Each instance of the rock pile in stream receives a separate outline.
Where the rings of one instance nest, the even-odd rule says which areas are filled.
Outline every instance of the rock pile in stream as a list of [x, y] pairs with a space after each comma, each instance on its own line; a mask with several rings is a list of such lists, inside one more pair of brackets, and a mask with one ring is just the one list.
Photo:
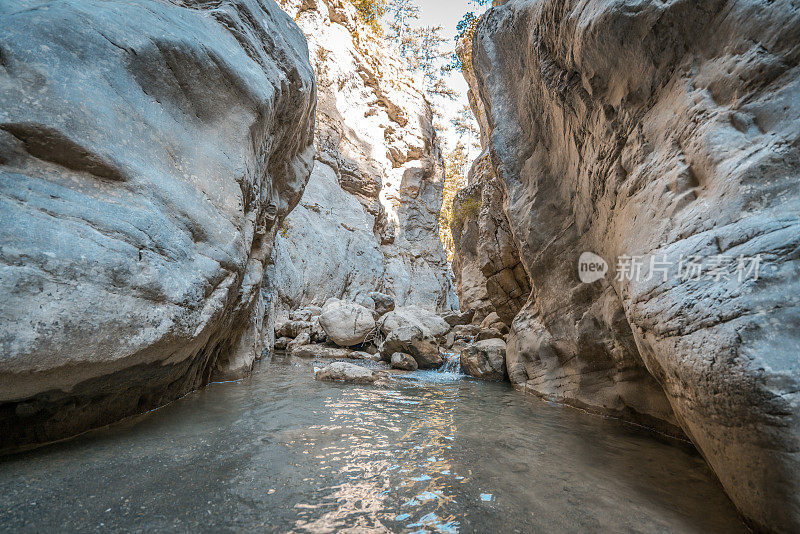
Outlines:
[[315, 322], [302, 320], [320, 311], [317, 307], [304, 308], [290, 313], [296, 319], [277, 319], [275, 334], [280, 342], [275, 344], [293, 357], [324, 359], [346, 359], [379, 361], [401, 371], [414, 371], [418, 369], [437, 369], [443, 365], [446, 352], [461, 353], [462, 366], [467, 374], [480, 378], [499, 380], [506, 378], [505, 361], [505, 335], [495, 328], [472, 324], [456, 324], [452, 328], [448, 322], [459, 323], [475, 316], [474, 310], [463, 312], [450, 312], [441, 316], [416, 306], [398, 307], [382, 315], [356, 303], [331, 299], [321, 310], [319, 322], [326, 335], [312, 342], [309, 334]]
[[59, 438], [164, 404], [213, 379], [243, 376], [261, 353], [264, 312], [261, 291], [264, 268], [280, 224], [300, 199], [312, 166], [316, 86], [304, 36], [289, 16], [270, 0], [169, 1], [141, 0], [134, 2], [17, 0], [0, 4], [0, 301], [0, 449]]
[[[473, 171], [470, 188], [458, 197], [466, 212], [453, 231], [458, 247], [454, 264], [462, 302], [494, 310], [511, 329], [505, 354], [510, 381], [525, 391], [690, 438], [698, 447], [743, 515], [759, 530], [800, 532], [800, 276], [800, 150], [800, 10], [789, 0], [606, 1], [511, 0], [489, 9], [460, 50], [482, 132], [484, 152]], [[578, 261], [583, 252], [595, 253], [610, 269], [606, 276], [583, 284], [578, 275]], [[489, 269], [476, 262], [492, 255], [472, 251], [498, 247], [502, 261]], [[530, 283], [531, 292], [520, 308], [518, 298], [526, 284], [516, 273], [518, 258]], [[516, 274], [490, 285], [490, 277], [500, 265]], [[687, 274], [687, 260], [702, 267]], [[761, 262], [757, 277], [752, 263]]]

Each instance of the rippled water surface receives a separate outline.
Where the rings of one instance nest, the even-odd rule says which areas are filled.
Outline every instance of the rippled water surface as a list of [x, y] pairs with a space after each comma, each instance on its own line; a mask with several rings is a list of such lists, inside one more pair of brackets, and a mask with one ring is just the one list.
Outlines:
[[120, 529], [138, 531], [415, 532], [561, 532], [594, 531], [680, 532], [744, 532], [732, 506], [698, 455], [657, 441], [638, 429], [524, 396], [505, 385], [460, 378], [457, 373], [416, 372], [386, 388], [314, 382], [312, 362], [283, 359], [260, 364], [253, 376], [241, 382], [212, 385], [157, 411], [62, 443], [0, 460], [0, 530], [61, 531]]

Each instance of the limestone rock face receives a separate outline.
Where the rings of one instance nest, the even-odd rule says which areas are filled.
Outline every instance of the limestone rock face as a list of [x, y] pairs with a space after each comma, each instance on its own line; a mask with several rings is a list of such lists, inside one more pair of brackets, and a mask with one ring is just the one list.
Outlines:
[[[800, 215], [800, 155], [800, 13], [790, 1], [710, 0], [667, 2], [513, 0], [491, 9], [478, 24], [471, 51], [479, 99], [485, 107], [491, 164], [504, 190], [505, 215], [533, 289], [526, 305], [513, 321], [507, 349], [507, 368], [513, 384], [544, 396], [675, 432], [678, 427], [697, 445], [742, 513], [759, 529], [789, 532], [800, 530], [800, 307]], [[577, 260], [587, 250], [600, 256], [613, 269], [605, 278], [584, 285], [578, 277]], [[688, 258], [704, 267], [700, 275], [686, 269]], [[761, 262], [757, 280], [751, 268], [755, 257]], [[617, 266], [630, 266], [634, 257], [634, 270], [613, 272]]]
[[399, 59], [386, 56], [382, 39], [376, 39], [358, 17], [351, 2], [335, 0], [287, 0], [281, 3], [307, 35], [319, 86], [319, 100], [315, 141], [318, 151], [316, 165], [299, 205], [283, 224], [276, 240], [275, 255], [277, 304], [280, 313], [310, 304], [322, 305], [330, 297], [359, 302], [375, 290], [392, 297], [398, 307], [413, 304], [439, 312], [457, 307], [445, 255], [438, 237], [438, 215], [442, 200], [443, 163], [433, 127], [430, 107]]
[[326, 333], [329, 340], [342, 347], [348, 347], [362, 343], [370, 332], [377, 327], [371, 310], [353, 302], [333, 300], [325, 304], [319, 317], [319, 323]]
[[497, 313], [508, 326], [527, 300], [531, 290], [529, 278], [521, 261], [504, 208], [504, 192], [502, 183], [495, 174], [488, 149], [490, 129], [484, 103], [477, 97], [478, 84], [472, 64], [472, 49], [470, 32], [466, 32], [458, 42], [456, 51], [463, 64], [462, 72], [468, 84], [468, 99], [478, 123], [483, 151], [473, 163], [468, 174], [468, 186], [457, 193], [453, 205], [454, 216], [451, 225], [454, 247], [454, 256], [452, 266], [461, 309], [476, 309], [474, 320], [479, 323], [490, 313]]
[[59, 438], [158, 406], [208, 382], [211, 377], [241, 377], [261, 352], [265, 306], [259, 291], [277, 226], [299, 200], [312, 165], [315, 82], [302, 32], [271, 0], [161, 1], [21, 0], [0, 4], [0, 301], [0, 449]]
[[461, 307], [476, 309], [474, 320], [480, 321], [495, 312], [508, 326], [526, 302], [531, 290], [528, 276], [518, 254], [503, 207], [503, 187], [490, 170], [488, 153], [475, 160], [469, 176], [470, 185], [456, 194], [453, 205], [454, 218], [451, 227], [454, 243], [453, 270]]

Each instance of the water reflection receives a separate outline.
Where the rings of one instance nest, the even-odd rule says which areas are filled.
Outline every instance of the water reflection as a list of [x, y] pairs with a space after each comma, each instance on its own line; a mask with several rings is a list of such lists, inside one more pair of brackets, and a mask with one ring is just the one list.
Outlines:
[[87, 434], [79, 439], [0, 460], [0, 531], [91, 531], [392, 532], [545, 532], [606, 531], [672, 532], [744, 532], [731, 504], [699, 457], [656, 441], [639, 430], [526, 397], [503, 385], [459, 378], [458, 373], [415, 372], [386, 389], [314, 381], [312, 362], [287, 359], [264, 364], [252, 378], [237, 383], [215, 384], [151, 414]]
[[[466, 481], [453, 471], [450, 455], [456, 429], [454, 418], [457, 396], [455, 390], [431, 387], [408, 397], [404, 388], [385, 390], [366, 388], [349, 389], [325, 400], [324, 406], [330, 416], [331, 427], [311, 428], [301, 441], [303, 450], [325, 475], [335, 475], [344, 481], [324, 488], [321, 502], [297, 502], [298, 518], [294, 525], [297, 530], [317, 533], [354, 530], [361, 532], [381, 532], [406, 527], [438, 532], [457, 532], [459, 524], [454, 513], [449, 508], [453, 501], [453, 485]], [[336, 441], [328, 439], [331, 429], [346, 429]]]

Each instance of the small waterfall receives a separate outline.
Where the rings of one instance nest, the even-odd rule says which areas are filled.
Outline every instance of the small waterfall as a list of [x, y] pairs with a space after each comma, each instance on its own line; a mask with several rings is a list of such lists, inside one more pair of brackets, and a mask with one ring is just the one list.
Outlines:
[[457, 376], [462, 376], [460, 361], [460, 354], [456, 352], [450, 352], [448, 351], [444, 353], [445, 360], [442, 366], [438, 370], [439, 373], [446, 373], [450, 375]]

